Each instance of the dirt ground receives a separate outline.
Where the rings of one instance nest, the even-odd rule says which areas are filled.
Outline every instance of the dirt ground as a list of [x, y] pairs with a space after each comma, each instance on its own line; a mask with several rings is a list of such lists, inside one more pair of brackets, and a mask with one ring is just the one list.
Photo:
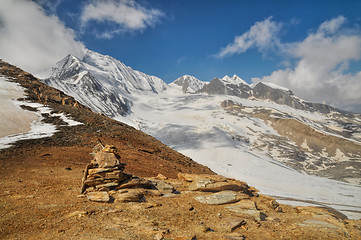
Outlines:
[[[21, 155], [28, 157], [17, 160], [13, 158], [1, 161], [0, 216], [0, 239], [7, 239], [158, 239], [212, 239], [361, 239], [361, 221], [346, 220], [323, 209], [309, 207], [297, 208], [282, 205], [282, 212], [275, 211], [271, 206], [272, 199], [265, 196], [251, 197], [264, 218], [259, 221], [246, 214], [241, 214], [228, 211], [226, 207], [231, 204], [219, 205], [213, 205], [203, 204], [195, 200], [196, 196], [205, 195], [205, 193], [188, 191], [189, 183], [182, 180], [172, 179], [164, 180], [176, 187], [178, 193], [164, 196], [146, 196], [143, 202], [133, 202], [125, 203], [121, 202], [103, 203], [91, 202], [80, 194], [81, 180], [86, 162], [82, 163], [76, 160], [88, 157], [87, 148], [63, 147], [55, 151], [45, 147], [38, 149], [23, 149]], [[232, 231], [232, 221], [244, 221], [244, 225]], [[145, 174], [143, 170], [138, 171]]]

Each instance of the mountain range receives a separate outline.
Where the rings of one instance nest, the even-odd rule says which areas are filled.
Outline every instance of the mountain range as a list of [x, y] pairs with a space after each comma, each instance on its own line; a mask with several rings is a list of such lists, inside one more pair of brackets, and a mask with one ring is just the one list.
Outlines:
[[[262, 82], [250, 85], [238, 76], [217, 78], [209, 82], [204, 82], [192, 76], [186, 75], [169, 84], [156, 77], [134, 70], [113, 58], [88, 50], [82, 59], [69, 55], [54, 66], [50, 77], [43, 80], [46, 84], [61, 90], [92, 110], [128, 124], [149, 134], [176, 150], [209, 167], [214, 171], [223, 175], [246, 181], [259, 189], [264, 193], [275, 196], [293, 198], [304, 201], [315, 200], [336, 208], [340, 202], [357, 204], [345, 191], [347, 184], [361, 185], [361, 118], [359, 114], [347, 113], [324, 104], [312, 103], [295, 96], [291, 90], [270, 83]], [[301, 182], [307, 190], [301, 193], [296, 188]], [[333, 190], [325, 193], [325, 189], [332, 186]], [[316, 179], [312, 175], [322, 177]], [[334, 183], [330, 179], [339, 180]]]
[[[148, 89], [128, 91], [130, 111], [118, 117], [139, 129], [152, 134], [155, 138], [128, 125], [93, 111], [79, 100], [43, 83], [32, 75], [0, 60], [1, 122], [0, 153], [1, 192], [0, 205], [0, 235], [7, 239], [150, 239], [272, 239], [282, 238], [303, 239], [357, 239], [360, 234], [361, 221], [346, 218], [360, 219], [361, 192], [360, 186], [301, 173], [291, 164], [293, 159], [299, 160], [296, 154], [292, 155], [298, 145], [307, 150], [305, 154], [317, 153], [317, 145], [325, 144], [321, 150], [325, 163], [335, 149], [334, 162], [340, 161], [349, 164], [345, 170], [356, 170], [357, 165], [345, 157], [350, 154], [357, 157], [348, 142], [358, 143], [357, 124], [349, 126], [341, 138], [341, 128], [326, 120], [337, 116], [345, 123], [352, 115], [357, 123], [359, 116], [335, 112], [327, 114], [301, 110], [267, 100], [219, 94], [197, 93], [196, 85], [188, 84], [194, 93], [183, 93], [182, 85], [170, 84], [162, 91], [154, 92]], [[91, 153], [98, 150], [101, 141], [109, 145], [102, 149], [113, 149], [121, 162], [126, 164], [124, 175], [132, 178], [121, 184], [122, 188], [110, 190], [103, 183], [110, 177], [109, 173], [120, 174], [119, 170], [96, 168], [91, 169], [93, 175], [106, 176], [103, 180], [96, 177], [103, 189], [79, 195], [83, 176], [90, 172], [89, 166], [94, 164]], [[94, 202], [89, 198], [98, 195], [108, 195], [108, 203]], [[246, 180], [258, 186], [260, 191], [242, 181], [236, 179]], [[331, 134], [324, 126], [331, 126], [335, 132]], [[285, 155], [282, 159], [275, 156], [283, 151]], [[216, 175], [207, 166], [224, 175]], [[229, 77], [218, 80], [230, 83]], [[325, 169], [333, 178], [335, 174]], [[157, 138], [170, 145], [163, 145]], [[313, 205], [303, 208], [299, 205]]]

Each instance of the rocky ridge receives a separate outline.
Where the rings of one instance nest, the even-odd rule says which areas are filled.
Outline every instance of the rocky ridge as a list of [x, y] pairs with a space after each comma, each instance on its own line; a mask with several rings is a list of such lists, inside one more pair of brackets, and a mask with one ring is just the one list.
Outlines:
[[242, 81], [237, 80], [237, 76], [234, 76], [232, 79], [227, 76], [222, 79], [217, 78], [213, 79], [210, 83], [205, 85], [204, 87], [197, 91], [197, 93], [218, 94], [234, 96], [247, 99], [262, 100], [269, 100], [278, 104], [285, 105], [289, 106], [296, 109], [308, 111], [313, 112], [328, 113], [333, 112], [338, 112], [339, 110], [324, 104], [308, 102], [299, 98], [295, 96], [291, 90], [275, 86], [273, 87], [269, 84], [261, 82], [252, 87], [245, 82], [241, 79]]
[[[352, 115], [342, 114], [335, 112], [325, 116], [327, 120], [318, 121], [297, 117], [288, 113], [265, 107], [252, 107], [244, 106], [231, 100], [226, 100], [221, 103], [222, 108], [226, 110], [228, 114], [251, 119], [256, 118], [261, 119], [278, 132], [278, 135], [270, 134], [262, 134], [258, 141], [250, 143], [247, 139], [240, 139], [240, 141], [247, 141], [251, 149], [256, 149], [267, 152], [274, 159], [301, 172], [305, 172], [309, 174], [325, 177], [360, 185], [361, 183], [361, 145], [360, 140], [357, 136], [361, 128], [361, 118]], [[349, 129], [350, 125], [354, 126], [353, 130]], [[334, 125], [337, 121], [337, 131]]]

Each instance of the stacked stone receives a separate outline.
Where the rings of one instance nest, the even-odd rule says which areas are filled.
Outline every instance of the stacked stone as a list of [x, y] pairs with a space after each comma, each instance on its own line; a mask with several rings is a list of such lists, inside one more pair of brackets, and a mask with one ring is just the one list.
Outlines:
[[119, 162], [120, 156], [116, 148], [112, 145], [108, 145], [104, 146], [100, 141], [99, 144], [94, 147], [93, 152], [94, 158], [91, 163], [86, 166], [82, 183], [81, 193], [87, 192], [98, 191], [108, 191], [113, 190], [121, 184], [132, 177], [132, 176], [123, 172], [126, 164]]

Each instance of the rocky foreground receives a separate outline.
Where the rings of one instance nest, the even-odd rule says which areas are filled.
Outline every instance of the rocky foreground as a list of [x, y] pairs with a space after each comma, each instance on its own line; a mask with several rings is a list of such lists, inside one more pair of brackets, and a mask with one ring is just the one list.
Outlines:
[[[259, 194], [256, 190], [243, 182], [217, 175], [205, 167], [164, 145], [152, 137], [123, 124], [92, 112], [74, 99], [55, 89], [48, 87], [29, 74], [4, 62], [0, 62], [0, 74], [9, 78], [26, 88], [27, 101], [38, 102], [48, 105], [56, 113], [62, 113], [83, 124], [69, 127], [60, 118], [50, 114], [43, 114], [43, 121], [56, 125], [58, 130], [53, 136], [35, 140], [23, 140], [16, 143], [12, 147], [0, 150], [0, 239], [6, 239], [361, 239], [361, 220], [349, 220], [331, 210], [312, 207], [294, 207], [278, 204], [274, 199]], [[97, 171], [100, 166], [85, 169], [93, 158], [90, 154], [98, 139], [118, 149], [120, 163], [126, 163], [126, 168], [119, 167], [105, 177]], [[116, 184], [107, 182], [95, 183], [98, 178], [97, 173], [103, 179], [117, 178]], [[28, 111], [38, 111], [29, 107]]]
[[80, 194], [82, 166], [72, 165], [71, 170], [49, 164], [40, 164], [33, 167], [23, 166], [9, 178], [2, 179], [0, 231], [2, 239], [144, 239], [285, 239], [361, 239], [361, 221], [347, 220], [325, 209], [313, 207], [293, 207], [279, 204], [272, 198], [257, 194], [256, 190], [243, 182], [216, 175], [178, 173], [178, 178], [168, 178], [161, 174], [151, 178], [134, 178], [121, 186], [118, 190], [92, 192]]

